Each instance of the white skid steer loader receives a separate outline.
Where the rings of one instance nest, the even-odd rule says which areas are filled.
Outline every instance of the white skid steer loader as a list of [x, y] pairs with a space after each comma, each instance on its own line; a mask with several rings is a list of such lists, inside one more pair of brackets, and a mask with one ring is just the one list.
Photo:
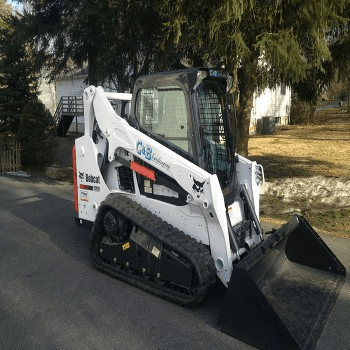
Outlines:
[[[232, 82], [230, 75], [216, 70], [200, 68], [158, 73], [138, 78], [132, 94], [107, 93], [100, 87], [91, 86], [83, 92], [85, 131], [84, 135], [76, 140], [73, 155], [76, 223], [81, 226], [92, 226], [90, 252], [97, 269], [171, 301], [186, 306], [196, 305], [203, 301], [216, 283], [217, 278], [228, 288], [226, 297], [219, 320], [219, 329], [260, 349], [307, 349], [315, 346], [337, 298], [346, 274], [345, 268], [303, 217], [295, 216], [286, 224], [265, 239], [259, 221], [259, 186], [263, 179], [263, 166], [235, 154], [235, 141], [232, 99], [227, 93]], [[116, 113], [110, 101], [118, 101], [122, 111]], [[130, 113], [124, 112], [131, 100]]]

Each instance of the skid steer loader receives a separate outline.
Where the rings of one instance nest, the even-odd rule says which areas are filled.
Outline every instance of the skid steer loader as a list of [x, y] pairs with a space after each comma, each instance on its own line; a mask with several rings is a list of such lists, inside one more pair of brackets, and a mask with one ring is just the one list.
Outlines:
[[[201, 303], [212, 289], [218, 278], [228, 289], [218, 324], [219, 329], [256, 347], [263, 349], [305, 349], [314, 348], [337, 298], [346, 274], [345, 268], [303, 217], [295, 216], [286, 224], [266, 238], [259, 222], [259, 188], [264, 176], [262, 166], [235, 153], [234, 117], [232, 99], [228, 94], [232, 80], [229, 74], [211, 69], [186, 69], [143, 76], [137, 79], [132, 95], [103, 92], [102, 87], [89, 86], [83, 93], [85, 134], [76, 140], [73, 151], [74, 193], [77, 225], [92, 226], [90, 250], [93, 261], [97, 269], [178, 304], [192, 306]], [[121, 107], [117, 114], [112, 106], [112, 100]], [[132, 101], [129, 113], [124, 112]]]

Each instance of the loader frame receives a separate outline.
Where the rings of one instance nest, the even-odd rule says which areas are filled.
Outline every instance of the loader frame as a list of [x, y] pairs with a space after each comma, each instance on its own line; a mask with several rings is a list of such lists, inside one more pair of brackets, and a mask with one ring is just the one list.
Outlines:
[[[73, 151], [74, 199], [77, 214], [76, 221], [81, 226], [93, 225], [90, 248], [91, 256], [97, 269], [179, 304], [192, 306], [202, 302], [215, 284], [217, 276], [228, 289], [219, 320], [220, 330], [261, 349], [314, 349], [345, 281], [346, 269], [305, 219], [297, 215], [266, 239], [259, 222], [259, 186], [264, 179], [263, 166], [234, 153], [235, 137], [226, 131], [231, 131], [229, 110], [225, 88], [229, 89], [231, 80], [228, 74], [210, 69], [200, 68], [154, 74], [138, 78], [132, 94], [105, 93], [102, 87], [91, 86], [84, 91], [84, 109], [85, 135], [76, 140]], [[111, 105], [111, 100], [119, 100], [125, 105], [131, 103], [131, 113], [118, 115]], [[180, 136], [174, 135], [171, 130], [161, 127], [161, 114], [169, 124], [174, 119], [182, 121], [177, 124]], [[180, 102], [182, 106], [179, 114], [167, 112], [167, 108]], [[147, 104], [158, 108], [148, 109]]]

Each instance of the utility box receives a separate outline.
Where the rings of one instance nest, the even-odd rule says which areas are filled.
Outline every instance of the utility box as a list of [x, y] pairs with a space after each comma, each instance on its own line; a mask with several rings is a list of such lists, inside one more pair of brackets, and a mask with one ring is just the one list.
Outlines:
[[269, 135], [271, 135], [275, 133], [276, 118], [274, 117], [268, 116], [264, 116], [266, 117], [262, 117], [262, 134]]

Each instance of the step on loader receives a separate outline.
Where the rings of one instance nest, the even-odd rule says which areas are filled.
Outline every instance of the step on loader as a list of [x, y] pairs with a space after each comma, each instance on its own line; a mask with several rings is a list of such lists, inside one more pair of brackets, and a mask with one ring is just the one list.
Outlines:
[[106, 93], [102, 87], [89, 86], [83, 93], [85, 133], [77, 139], [73, 151], [74, 189], [76, 223], [80, 226], [92, 226], [90, 249], [92, 259], [97, 269], [168, 300], [186, 306], [199, 305], [212, 290], [218, 280], [228, 288], [218, 324], [219, 329], [260, 349], [311, 349], [315, 347], [339, 294], [346, 275], [345, 268], [310, 225], [303, 216], [296, 216], [272, 234], [263, 233], [259, 220], [259, 188], [264, 179], [263, 167], [235, 153], [235, 117], [232, 96], [228, 95], [232, 82], [231, 76], [224, 72], [203, 68], [148, 74], [137, 79], [132, 94]]

